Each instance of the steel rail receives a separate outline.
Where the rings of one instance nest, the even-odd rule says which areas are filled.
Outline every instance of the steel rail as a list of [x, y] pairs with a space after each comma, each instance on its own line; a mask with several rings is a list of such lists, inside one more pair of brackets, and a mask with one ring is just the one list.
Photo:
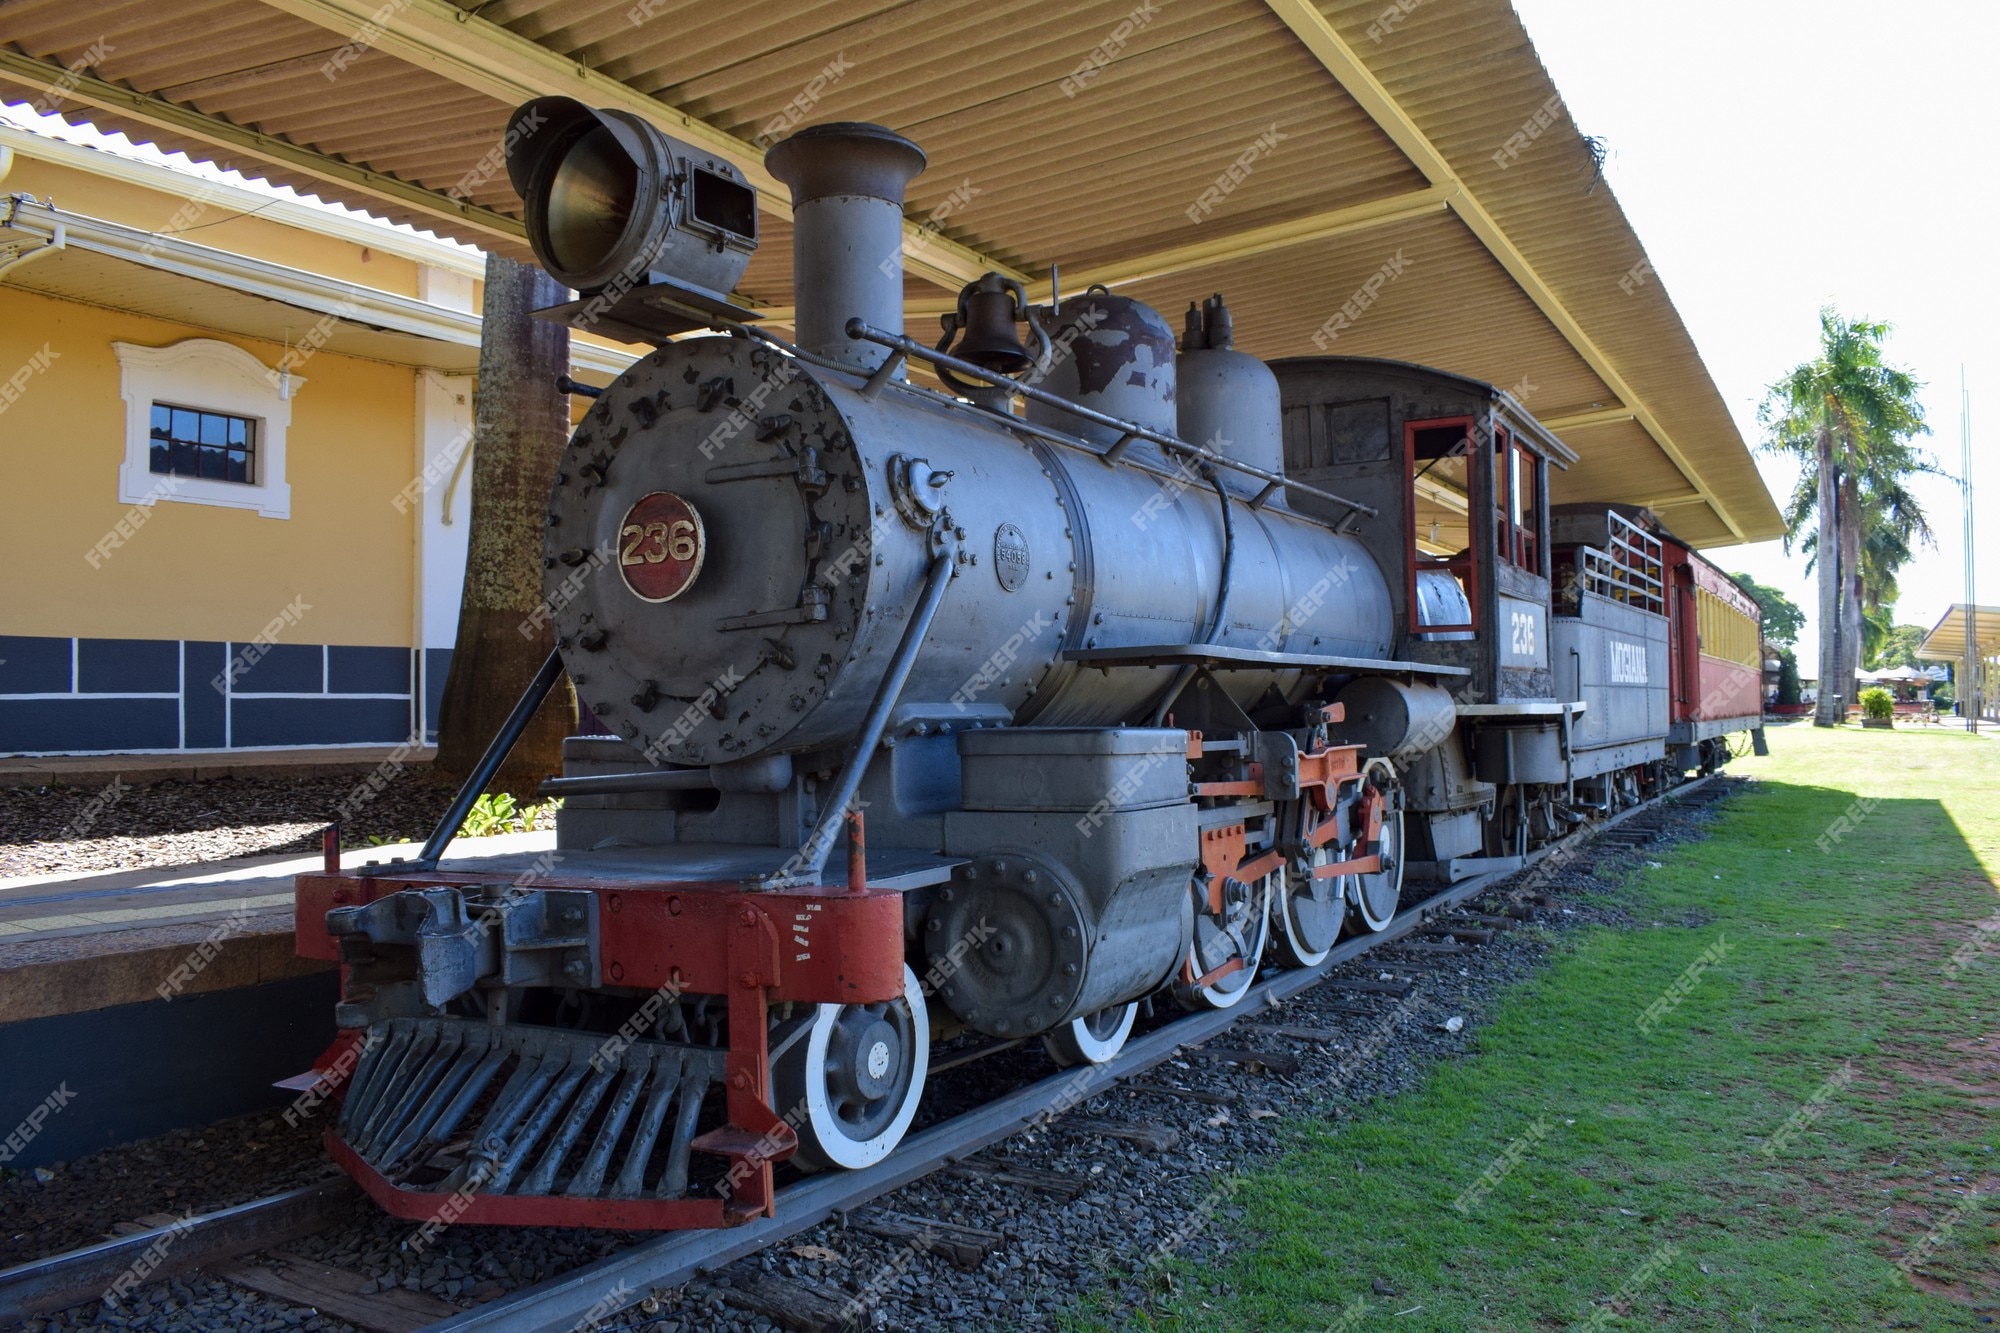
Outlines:
[[310, 1185], [45, 1258], [0, 1271], [0, 1327], [11, 1327], [29, 1318], [108, 1298], [127, 1273], [136, 1275], [126, 1286], [135, 1288], [326, 1228], [358, 1193], [351, 1180], [338, 1176]]
[[777, 1192], [778, 1215], [726, 1230], [671, 1233], [495, 1300], [456, 1317], [428, 1326], [425, 1333], [567, 1333], [586, 1312], [598, 1320], [643, 1301], [654, 1288], [675, 1286], [797, 1234], [840, 1212], [856, 1208], [1075, 1106], [1094, 1095], [1162, 1063], [1184, 1047], [1213, 1039], [1246, 1017], [1262, 1012], [1319, 983], [1336, 967], [1410, 934], [1432, 917], [1557, 854], [1580, 847], [1624, 821], [1708, 784], [1713, 774], [1679, 786], [1593, 826], [1588, 839], [1531, 852], [1522, 866], [1490, 872], [1456, 883], [1398, 913], [1381, 932], [1348, 940], [1313, 967], [1283, 970], [1252, 988], [1243, 1002], [1228, 1009], [1188, 1015], [1132, 1041], [1111, 1061], [1047, 1078], [915, 1134], [874, 1168], [812, 1175]]

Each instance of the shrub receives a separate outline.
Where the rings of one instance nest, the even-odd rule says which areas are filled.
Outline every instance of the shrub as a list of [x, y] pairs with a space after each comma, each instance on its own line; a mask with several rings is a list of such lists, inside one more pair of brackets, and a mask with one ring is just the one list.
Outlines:
[[1890, 692], [1879, 687], [1870, 687], [1860, 692], [1859, 700], [1864, 716], [1871, 719], [1887, 719], [1892, 717], [1894, 700]]

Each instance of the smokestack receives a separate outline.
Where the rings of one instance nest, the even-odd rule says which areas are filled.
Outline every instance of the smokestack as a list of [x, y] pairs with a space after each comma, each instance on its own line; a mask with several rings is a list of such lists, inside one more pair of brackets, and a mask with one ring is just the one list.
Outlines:
[[878, 124], [843, 122], [808, 127], [773, 146], [766, 155], [767, 170], [790, 187], [794, 212], [796, 336], [801, 347], [865, 373], [876, 369], [890, 354], [882, 345], [849, 339], [844, 332], [848, 319], [858, 317], [880, 329], [903, 332], [902, 210], [908, 183], [928, 165], [920, 147]]

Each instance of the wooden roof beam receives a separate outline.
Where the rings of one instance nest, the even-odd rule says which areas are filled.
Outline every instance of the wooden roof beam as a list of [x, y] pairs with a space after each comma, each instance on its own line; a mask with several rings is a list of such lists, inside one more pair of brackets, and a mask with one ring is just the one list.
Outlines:
[[[596, 107], [626, 111], [737, 166], [758, 190], [760, 210], [787, 221], [791, 216], [790, 191], [764, 168], [762, 148], [444, 0], [399, 0], [386, 24], [375, 24], [381, 0], [263, 0], [269, 6], [361, 43], [364, 32], [373, 35], [366, 45], [512, 106], [538, 96], [563, 95]], [[903, 249], [907, 271], [953, 290], [991, 270], [1025, 282], [1030, 276], [906, 218]]]
[[1639, 415], [1635, 409], [1621, 406], [1600, 409], [1541, 420], [1543, 425], [1553, 431], [1576, 430], [1605, 425], [1636, 421]]
[[[1072, 270], [1064, 287], [1073, 294], [1084, 280], [1113, 288], [1197, 270], [1303, 244], [1445, 212], [1451, 192], [1448, 187], [1430, 187], [1273, 224], [1222, 234], [1209, 240]], [[929, 299], [906, 302], [905, 313], [910, 318], [934, 317], [955, 310], [955, 299]], [[796, 312], [793, 307], [765, 308], [766, 319], [775, 324], [789, 324]], [[1031, 301], [1048, 302], [1052, 293], [1048, 280], [1026, 284]]]

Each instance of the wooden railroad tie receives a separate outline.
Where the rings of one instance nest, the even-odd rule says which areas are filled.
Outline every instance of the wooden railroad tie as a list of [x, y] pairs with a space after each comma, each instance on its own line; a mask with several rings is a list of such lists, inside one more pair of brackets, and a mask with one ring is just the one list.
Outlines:
[[764, 1316], [791, 1333], [824, 1333], [850, 1326], [861, 1309], [855, 1300], [836, 1291], [763, 1272], [743, 1264], [720, 1273], [724, 1283], [718, 1283], [718, 1293], [726, 1304]]
[[883, 1209], [871, 1209], [849, 1217], [847, 1224], [850, 1228], [947, 1259], [960, 1269], [969, 1271], [977, 1268], [991, 1252], [1005, 1243], [1002, 1233], [972, 1227], [957, 1223], [918, 1217]]
[[1261, 1067], [1265, 1071], [1281, 1075], [1296, 1073], [1300, 1064], [1298, 1057], [1289, 1053], [1252, 1050], [1231, 1047], [1198, 1046], [1185, 1048], [1183, 1054], [1193, 1058], [1237, 1064], [1253, 1071]]
[[1240, 1099], [1232, 1095], [1222, 1094], [1141, 1080], [1131, 1080], [1122, 1085], [1131, 1091], [1225, 1107], [1236, 1105]]
[[[289, 1251], [274, 1250], [252, 1255], [203, 1264], [202, 1271], [233, 1285], [329, 1315], [370, 1333], [409, 1333], [460, 1313], [457, 1307], [431, 1293], [394, 1287], [381, 1291], [372, 1290], [373, 1280], [346, 1269], [332, 1267]], [[127, 1235], [180, 1221], [174, 1214], [154, 1214], [114, 1226], [114, 1234]]]
[[1346, 978], [1334, 977], [1320, 983], [1335, 989], [1363, 993], [1388, 995], [1399, 998], [1407, 996], [1414, 987], [1414, 983], [1407, 981], [1394, 981], [1386, 982], [1370, 979]]
[[1179, 1144], [1179, 1132], [1172, 1127], [1151, 1123], [1134, 1123], [1089, 1116], [1070, 1114], [1055, 1122], [1061, 1127], [1105, 1138], [1131, 1142], [1150, 1152], [1165, 1152], [1171, 1150]]
[[1333, 1004], [1316, 1006], [1319, 1012], [1339, 1017], [1349, 1017], [1373, 1020], [1378, 1020], [1387, 1016], [1392, 1010], [1354, 1005]]
[[1346, 1034], [1337, 1029], [1284, 1025], [1248, 1024], [1247, 1029], [1255, 1031], [1266, 1032], [1292, 1039], [1323, 1044], [1338, 1042]]
[[1399, 953], [1472, 953], [1472, 945], [1463, 945], [1454, 939], [1401, 939], [1387, 949]]
[[1010, 1185], [1035, 1190], [1068, 1202], [1081, 1195], [1089, 1187], [1086, 1179], [1034, 1167], [1016, 1164], [1010, 1161], [986, 1162], [966, 1161], [946, 1167], [946, 1174], [988, 1183]]

